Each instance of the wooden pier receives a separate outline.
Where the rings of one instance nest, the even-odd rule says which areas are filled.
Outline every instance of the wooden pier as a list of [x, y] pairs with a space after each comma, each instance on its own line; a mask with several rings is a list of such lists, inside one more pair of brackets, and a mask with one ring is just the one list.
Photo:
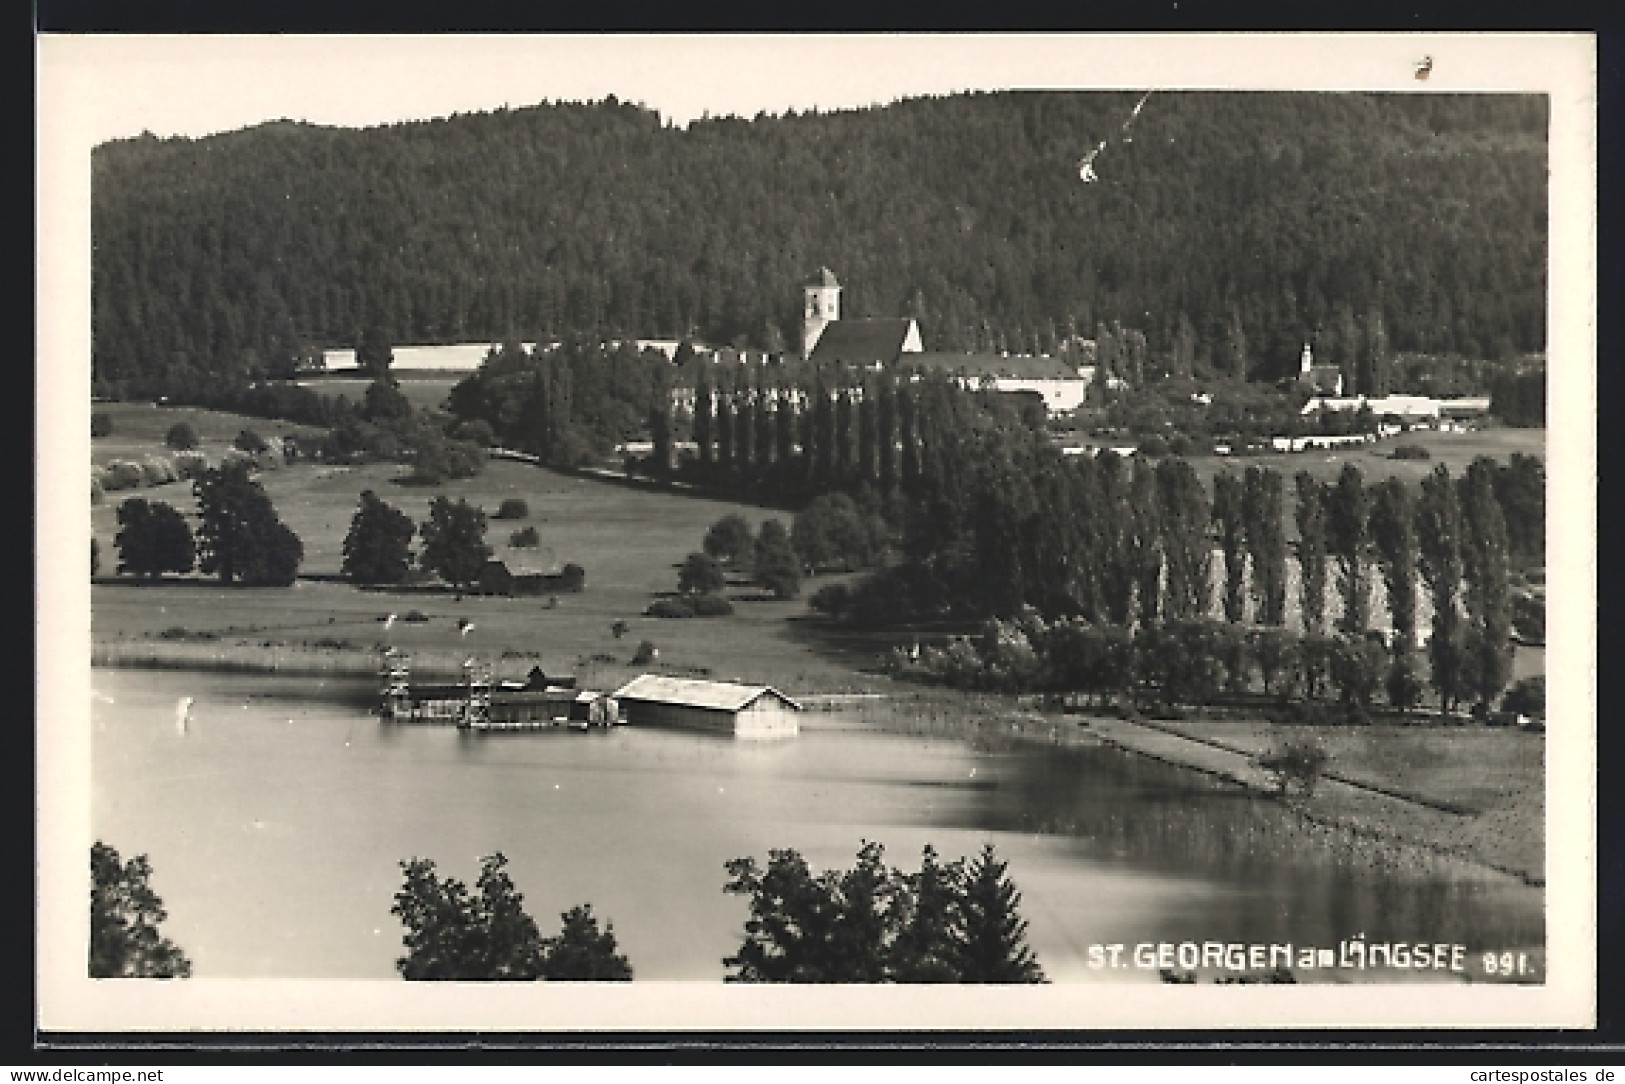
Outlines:
[[381, 669], [380, 715], [388, 722], [433, 725], [448, 725], [471, 731], [524, 731], [563, 728], [583, 729], [609, 727], [621, 723], [617, 701], [608, 695], [576, 689], [572, 684], [537, 684], [494, 683], [490, 666], [471, 658], [465, 662], [463, 679], [458, 682], [428, 683], [411, 681], [409, 656], [392, 649], [386, 652]]

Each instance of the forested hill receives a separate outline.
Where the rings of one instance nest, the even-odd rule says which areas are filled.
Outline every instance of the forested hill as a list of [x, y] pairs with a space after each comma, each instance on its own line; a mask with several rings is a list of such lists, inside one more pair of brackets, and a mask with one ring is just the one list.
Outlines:
[[[275, 371], [299, 345], [348, 346], [370, 325], [398, 343], [558, 336], [594, 332], [797, 346], [801, 281], [824, 264], [841, 278], [844, 315], [916, 315], [928, 349], [1046, 349], [1071, 330], [1090, 337], [1098, 321], [1144, 329], [1154, 357], [1174, 350], [1267, 377], [1293, 365], [1302, 342], [1314, 333], [1333, 355], [1380, 318], [1389, 348], [1494, 356], [1543, 348], [1546, 263], [1546, 102], [1534, 97], [1224, 93], [1155, 93], [1122, 141], [1135, 93], [1010, 92], [915, 99], [865, 110], [664, 124], [656, 113], [626, 103], [558, 104], [351, 131], [283, 121], [202, 139], [142, 137], [99, 146], [93, 157], [95, 369], [103, 390], [150, 388], [202, 376]], [[1114, 139], [1095, 162], [1099, 183], [1080, 182], [1078, 159], [1102, 138]]]

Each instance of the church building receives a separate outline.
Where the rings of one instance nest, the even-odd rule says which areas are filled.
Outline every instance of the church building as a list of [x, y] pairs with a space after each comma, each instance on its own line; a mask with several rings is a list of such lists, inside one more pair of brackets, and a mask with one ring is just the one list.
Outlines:
[[804, 288], [804, 309], [801, 357], [814, 363], [841, 363], [866, 367], [894, 365], [904, 353], [921, 353], [923, 346], [917, 322], [911, 318], [842, 319], [840, 313], [840, 284], [829, 268], [823, 268]]

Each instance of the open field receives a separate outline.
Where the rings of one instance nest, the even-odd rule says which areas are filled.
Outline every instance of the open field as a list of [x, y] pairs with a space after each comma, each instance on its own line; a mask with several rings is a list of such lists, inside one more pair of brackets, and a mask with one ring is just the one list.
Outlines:
[[[1355, 463], [1360, 469], [1368, 486], [1396, 476], [1413, 485], [1443, 462], [1454, 476], [1459, 476], [1476, 457], [1485, 455], [1505, 463], [1514, 452], [1546, 459], [1547, 430], [1496, 427], [1462, 433], [1450, 433], [1421, 430], [1367, 444], [1339, 450], [1309, 450], [1299, 453], [1280, 453], [1251, 456], [1209, 456], [1189, 460], [1210, 491], [1212, 477], [1227, 470], [1242, 472], [1250, 465], [1274, 468], [1286, 476], [1290, 503], [1292, 477], [1304, 469], [1321, 481], [1334, 482], [1346, 463]], [[1431, 459], [1389, 459], [1394, 449], [1403, 444], [1415, 444], [1429, 449]]]
[[[391, 369], [402, 393], [415, 408], [440, 409], [452, 387], [466, 377], [466, 373], [442, 371], [404, 371]], [[361, 401], [371, 381], [357, 376], [328, 376], [298, 381], [299, 383], [322, 395], [333, 397], [344, 395], [353, 402]]]
[[1544, 875], [1544, 735], [1510, 728], [1460, 727], [1291, 727], [1258, 722], [1174, 721], [1157, 723], [1159, 727], [1251, 755], [1266, 752], [1286, 742], [1316, 742], [1330, 754], [1327, 770], [1338, 778], [1418, 799], [1416, 804], [1396, 805], [1350, 789], [1328, 788], [1310, 802], [1312, 812], [1340, 823], [1369, 828], [1402, 840], [1424, 842], [1539, 881]]
[[94, 404], [92, 412], [109, 415], [114, 428], [110, 436], [92, 439], [92, 461], [103, 465], [116, 459], [139, 459], [147, 455], [164, 454], [172, 451], [163, 443], [170, 428], [180, 422], [189, 422], [200, 438], [199, 450], [215, 460], [232, 447], [232, 442], [243, 429], [251, 429], [263, 436], [292, 436], [302, 439], [319, 440], [326, 430], [287, 421], [272, 420], [195, 407], [158, 407], [148, 401]]
[[[837, 691], [871, 684], [843, 660], [810, 649], [787, 617], [807, 613], [803, 601], [745, 601], [755, 588], [738, 587], [733, 617], [666, 621], [640, 616], [655, 594], [675, 589], [677, 564], [698, 547], [708, 525], [729, 512], [739, 512], [754, 526], [772, 513], [751, 506], [628, 488], [511, 462], [493, 461], [480, 477], [429, 489], [393, 484], [406, 470], [399, 466], [332, 467], [301, 464], [261, 476], [282, 518], [305, 542], [304, 578], [291, 589], [224, 589], [200, 579], [149, 586], [103, 581], [93, 591], [94, 629], [98, 645], [130, 647], [170, 627], [219, 634], [220, 640], [160, 645], [164, 650], [215, 653], [263, 648], [265, 641], [347, 641], [364, 654], [383, 637], [381, 617], [417, 609], [432, 619], [422, 624], [397, 621], [388, 632], [391, 643], [418, 654], [478, 653], [493, 660], [510, 651], [502, 669], [522, 674], [538, 662], [550, 671], [577, 670], [585, 680], [618, 685], [640, 640], [653, 640], [667, 666], [706, 669], [718, 677], [772, 683], [793, 691]], [[504, 497], [523, 497], [532, 513], [525, 521], [491, 521], [488, 539], [498, 556], [543, 564], [578, 562], [588, 571], [584, 593], [559, 595], [551, 610], [544, 599], [463, 597], [444, 590], [362, 591], [337, 581], [344, 538], [360, 492], [368, 487], [420, 523], [433, 495], [464, 497], [493, 513]], [[109, 567], [114, 562], [115, 500], [93, 510], [93, 525]], [[191, 514], [194, 505], [188, 483], [139, 491]], [[540, 550], [508, 550], [508, 534], [528, 524], [542, 536]], [[632, 627], [623, 639], [614, 639], [609, 626], [621, 618]], [[465, 637], [455, 625], [460, 617], [476, 624]], [[594, 655], [611, 656], [615, 662], [591, 664]]]

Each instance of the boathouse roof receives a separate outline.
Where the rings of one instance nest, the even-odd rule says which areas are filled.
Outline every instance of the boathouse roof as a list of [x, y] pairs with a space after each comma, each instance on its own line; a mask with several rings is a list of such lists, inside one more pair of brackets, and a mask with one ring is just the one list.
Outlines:
[[767, 694], [797, 710], [801, 710], [801, 704], [771, 686], [749, 685], [644, 674], [632, 680], [612, 694], [617, 699], [671, 704], [716, 711], [740, 711]]

